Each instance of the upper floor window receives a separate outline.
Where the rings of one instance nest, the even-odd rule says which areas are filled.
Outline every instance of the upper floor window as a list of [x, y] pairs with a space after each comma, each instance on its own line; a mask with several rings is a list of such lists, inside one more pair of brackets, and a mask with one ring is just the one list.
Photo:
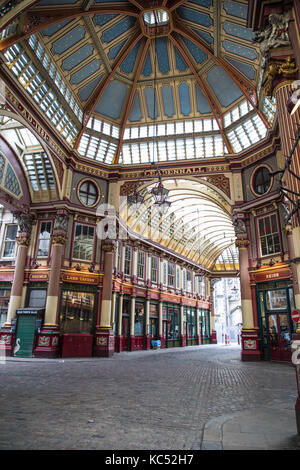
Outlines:
[[40, 229], [38, 239], [38, 247], [37, 256], [40, 257], [48, 257], [49, 253], [50, 244], [51, 228], [51, 222], [41, 222], [40, 227]]
[[18, 225], [16, 224], [10, 224], [6, 226], [4, 239], [3, 246], [2, 257], [5, 258], [12, 258], [15, 256], [16, 240]]
[[170, 263], [168, 263], [168, 285], [173, 287], [175, 284], [175, 268], [174, 264]]
[[122, 246], [120, 242], [118, 242], [118, 245], [116, 255], [117, 259], [116, 260], [116, 268], [119, 273], [121, 269], [121, 254]]
[[130, 275], [131, 273], [131, 260], [132, 250], [130, 246], [126, 246], [125, 249], [124, 266], [124, 272], [126, 275]]
[[157, 283], [158, 281], [158, 258], [153, 256], [151, 258], [151, 282]]
[[137, 277], [141, 279], [144, 279], [145, 271], [145, 252], [139, 251], [138, 254], [137, 271]]
[[281, 251], [280, 243], [278, 226], [276, 214], [273, 214], [259, 219], [258, 223], [259, 227], [259, 236], [260, 240], [261, 256], [272, 255]]
[[192, 276], [191, 271], [187, 271], [187, 278], [186, 276], [187, 284], [187, 291], [190, 292], [192, 291]]
[[180, 268], [177, 268], [176, 275], [176, 287], [179, 288], [180, 286]]
[[164, 261], [163, 266], [163, 284], [165, 284], [166, 286], [167, 282], [167, 265]]
[[85, 261], [92, 261], [93, 254], [94, 238], [94, 227], [78, 224], [76, 226], [74, 239], [73, 258], [78, 259]]

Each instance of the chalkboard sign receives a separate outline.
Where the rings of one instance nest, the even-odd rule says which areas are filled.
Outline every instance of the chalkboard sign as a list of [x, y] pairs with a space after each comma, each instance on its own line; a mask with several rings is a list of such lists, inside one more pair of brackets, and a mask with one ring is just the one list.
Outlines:
[[41, 308], [34, 308], [30, 307], [32, 308], [27, 308], [17, 309], [16, 314], [19, 315], [35, 315], [39, 316], [44, 315], [45, 311], [45, 309]]

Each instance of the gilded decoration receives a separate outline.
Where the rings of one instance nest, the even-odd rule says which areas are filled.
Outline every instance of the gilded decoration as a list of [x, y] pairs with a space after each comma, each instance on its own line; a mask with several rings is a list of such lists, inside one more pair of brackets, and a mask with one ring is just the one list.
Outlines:
[[225, 177], [222, 173], [221, 175], [215, 175], [209, 176], [207, 177], [207, 181], [215, 186], [221, 190], [230, 198], [230, 183], [229, 178]]
[[280, 79], [284, 79], [293, 80], [296, 76], [298, 69], [296, 66], [294, 59], [288, 56], [285, 61], [281, 61], [271, 62], [268, 69], [265, 74], [265, 77], [262, 83], [263, 88], [266, 96], [272, 96], [273, 91], [276, 83], [274, 83]]
[[244, 248], [248, 247], [248, 246], [250, 243], [248, 239], [237, 239], [235, 242], [235, 243], [238, 249], [239, 248]]

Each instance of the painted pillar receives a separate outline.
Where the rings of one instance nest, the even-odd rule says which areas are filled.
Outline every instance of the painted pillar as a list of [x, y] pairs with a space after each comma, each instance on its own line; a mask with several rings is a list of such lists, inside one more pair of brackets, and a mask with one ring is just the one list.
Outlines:
[[47, 294], [45, 310], [45, 315], [43, 325], [41, 331], [37, 337], [36, 347], [34, 353], [35, 357], [47, 357], [51, 358], [59, 356], [59, 337], [58, 314], [60, 293], [61, 275], [61, 270], [63, 258], [64, 248], [67, 238], [67, 225], [68, 217], [64, 211], [59, 211], [54, 220], [53, 233], [51, 239], [52, 244], [51, 255], [51, 263]]
[[133, 290], [131, 297], [131, 305], [130, 324], [130, 349], [132, 352], [135, 348], [135, 337], [134, 333], [135, 321], [135, 310], [136, 296], [136, 292]]
[[210, 306], [211, 304], [210, 311], [210, 343], [213, 344], [217, 344], [217, 339], [215, 326], [214, 307], [214, 286], [216, 282], [220, 279], [210, 279]]
[[197, 319], [196, 318], [197, 324], [196, 322], [197, 328], [197, 344], [199, 345], [201, 344], [201, 340], [200, 323], [200, 309], [197, 305], [196, 311]]
[[116, 341], [116, 352], [121, 352], [122, 350], [122, 324], [123, 304], [123, 300], [124, 296], [123, 292], [120, 292], [119, 297], [119, 303], [118, 322], [118, 329]]
[[163, 303], [160, 299], [159, 302], [159, 316], [158, 321], [159, 335], [159, 339], [161, 342], [161, 347], [164, 348], [165, 346], [165, 344], [163, 336]]
[[145, 322], [145, 349], [150, 349], [150, 336], [149, 332], [150, 326], [150, 299], [149, 294], [147, 294], [146, 303]]
[[14, 333], [10, 331], [12, 321], [16, 316], [16, 310], [24, 306], [23, 288], [25, 275], [25, 270], [28, 248], [30, 244], [31, 232], [32, 231], [33, 217], [27, 214], [15, 214], [15, 218], [17, 219], [19, 227], [18, 237], [16, 237], [17, 249], [13, 281], [12, 286], [6, 321], [0, 331], [0, 348], [1, 354], [9, 356], [12, 355], [15, 337]]
[[243, 326], [241, 335], [242, 339], [242, 348], [241, 359], [245, 361], [256, 360], [261, 360], [259, 329], [254, 324], [254, 317], [250, 282], [248, 256], [248, 251], [249, 239], [240, 237], [236, 241], [236, 245], [239, 250], [240, 281], [241, 291], [241, 302]]
[[184, 326], [184, 306], [182, 303], [180, 306], [180, 328], [181, 346], [184, 347], [185, 347], [187, 343], [187, 339], [186, 332]]
[[101, 310], [99, 322], [96, 328], [95, 342], [94, 355], [98, 357], [109, 357], [113, 355], [114, 351], [114, 334], [112, 324], [112, 274], [113, 270], [114, 254], [116, 243], [112, 240], [106, 239], [108, 240], [102, 240], [102, 244], [101, 248], [104, 254], [104, 270], [102, 290]]

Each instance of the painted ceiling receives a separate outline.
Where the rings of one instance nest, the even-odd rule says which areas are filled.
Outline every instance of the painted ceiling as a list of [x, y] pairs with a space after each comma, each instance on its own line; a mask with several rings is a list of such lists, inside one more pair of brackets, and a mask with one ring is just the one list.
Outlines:
[[[230, 111], [246, 101], [250, 113], [256, 112], [266, 125], [268, 124], [259, 108], [256, 90], [259, 77], [260, 50], [253, 41], [253, 32], [246, 27], [247, 2], [243, 0], [164, 0], [148, 2], [141, 0], [94, 0], [44, 0], [35, 3], [2, 32], [0, 48], [5, 54], [8, 66], [22, 83], [20, 68], [31, 67], [32, 75], [39, 74], [50, 90], [67, 114], [71, 129], [66, 139], [69, 145], [76, 149], [85, 157], [94, 158], [107, 163], [143, 163], [143, 149], [139, 149], [139, 159], [131, 155], [126, 161], [126, 142], [133, 146], [134, 137], [128, 138], [128, 129], [140, 129], [136, 136], [140, 138], [142, 125], [147, 138], [151, 137], [150, 127], [153, 123], [164, 125], [164, 135], [168, 134], [170, 127], [178, 122], [186, 126], [185, 134], [189, 134], [193, 138], [196, 126], [189, 132], [187, 123], [195, 122], [202, 123], [204, 157], [213, 147], [212, 157], [237, 151], [226, 127], [225, 118]], [[94, 139], [96, 145], [107, 149], [104, 157], [90, 156], [88, 150]], [[23, 87], [36, 99], [36, 90], [30, 91], [34, 79], [23, 79]], [[15, 68], [17, 58], [23, 51], [24, 63]], [[156, 24], [147, 23], [146, 16], [156, 15]], [[205, 130], [204, 122], [211, 119], [210, 129]], [[22, 20], [25, 25], [21, 33], [17, 26]], [[194, 158], [193, 151], [181, 158]], [[205, 135], [211, 135], [213, 140], [206, 143]], [[159, 14], [168, 19], [160, 22]], [[57, 130], [64, 136], [64, 131], [56, 126]], [[41, 88], [41, 81], [35, 86]], [[179, 134], [174, 127], [173, 134]], [[194, 142], [194, 148], [201, 144]], [[150, 155], [145, 161], [151, 160]]]

